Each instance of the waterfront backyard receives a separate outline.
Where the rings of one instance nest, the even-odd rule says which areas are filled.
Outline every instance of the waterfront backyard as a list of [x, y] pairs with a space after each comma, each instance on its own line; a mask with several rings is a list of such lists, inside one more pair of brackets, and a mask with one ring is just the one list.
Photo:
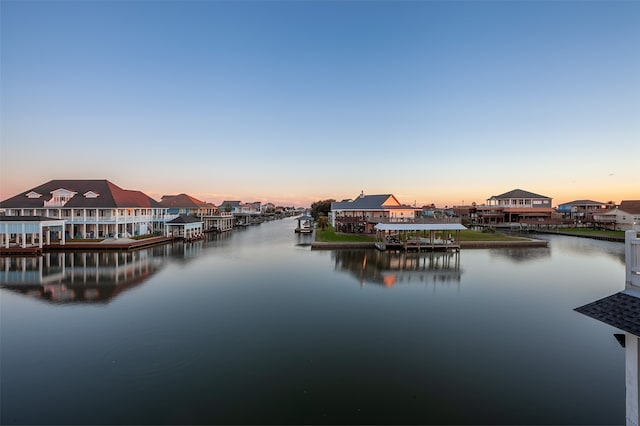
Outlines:
[[615, 329], [575, 312], [575, 308], [624, 288], [624, 244], [554, 235], [535, 235], [549, 241], [548, 247], [465, 250], [455, 253], [386, 253], [371, 249], [310, 250], [311, 236], [294, 234], [296, 221], [288, 218], [186, 244], [177, 243], [126, 253], [47, 253], [41, 258], [1, 258], [0, 286], [1, 424], [248, 424], [322, 423], [327, 424], [624, 424], [624, 353], [613, 336]]

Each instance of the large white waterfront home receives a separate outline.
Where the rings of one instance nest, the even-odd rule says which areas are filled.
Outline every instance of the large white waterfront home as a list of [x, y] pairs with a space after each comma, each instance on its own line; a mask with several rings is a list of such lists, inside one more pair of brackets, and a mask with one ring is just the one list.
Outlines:
[[166, 209], [153, 199], [140, 191], [123, 189], [107, 180], [52, 180], [23, 192], [0, 203], [0, 208], [5, 210], [5, 216], [37, 216], [65, 221], [64, 232], [68, 238], [116, 238], [162, 232], [165, 220]]

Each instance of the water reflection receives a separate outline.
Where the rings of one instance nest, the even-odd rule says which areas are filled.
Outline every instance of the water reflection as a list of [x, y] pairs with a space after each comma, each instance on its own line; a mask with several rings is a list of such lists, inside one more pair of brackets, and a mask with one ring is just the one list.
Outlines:
[[8, 257], [0, 258], [0, 287], [42, 300], [59, 304], [68, 303], [104, 303], [110, 301], [119, 294], [142, 283], [159, 270], [171, 246], [129, 252], [51, 252], [38, 257]]
[[517, 263], [539, 260], [551, 257], [551, 249], [547, 247], [528, 247], [526, 248], [503, 248], [489, 249], [489, 253], [491, 257], [502, 258]]
[[367, 283], [383, 285], [389, 288], [401, 283], [407, 284], [416, 283], [459, 283], [461, 278], [460, 259], [460, 252], [435, 252], [427, 253], [383, 252], [376, 250], [337, 250], [332, 252], [332, 257], [334, 261], [336, 270], [346, 270], [358, 279], [361, 286]]

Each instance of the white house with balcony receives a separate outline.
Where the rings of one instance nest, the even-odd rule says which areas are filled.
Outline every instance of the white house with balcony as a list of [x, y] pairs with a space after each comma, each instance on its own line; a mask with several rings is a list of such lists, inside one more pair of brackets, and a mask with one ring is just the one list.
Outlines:
[[116, 238], [162, 232], [165, 220], [165, 208], [141, 191], [123, 189], [107, 180], [52, 180], [0, 202], [0, 208], [5, 209], [5, 216], [37, 216], [60, 220], [64, 220], [64, 234], [56, 237], [80, 238], [84, 239], [112, 237]]
[[532, 223], [549, 222], [554, 219], [555, 211], [552, 207], [552, 198], [520, 189], [515, 189], [502, 194], [492, 196], [486, 200], [486, 204], [480, 206], [476, 206], [477, 215], [480, 223], [487, 224], [516, 223]]
[[612, 209], [600, 214], [594, 214], [593, 221], [599, 226], [608, 229], [625, 231], [629, 230], [640, 229], [640, 200], [626, 200], [621, 202], [617, 208]]

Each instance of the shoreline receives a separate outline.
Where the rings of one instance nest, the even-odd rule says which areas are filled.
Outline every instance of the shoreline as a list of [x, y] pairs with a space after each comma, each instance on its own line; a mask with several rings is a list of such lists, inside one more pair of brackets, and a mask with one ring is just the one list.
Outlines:
[[[548, 247], [548, 241], [535, 239], [530, 239], [525, 241], [463, 241], [459, 242], [461, 249], [467, 248], [472, 249], [499, 248], [522, 247]], [[355, 249], [365, 248], [368, 249], [375, 248], [375, 242], [311, 242], [311, 250]]]

